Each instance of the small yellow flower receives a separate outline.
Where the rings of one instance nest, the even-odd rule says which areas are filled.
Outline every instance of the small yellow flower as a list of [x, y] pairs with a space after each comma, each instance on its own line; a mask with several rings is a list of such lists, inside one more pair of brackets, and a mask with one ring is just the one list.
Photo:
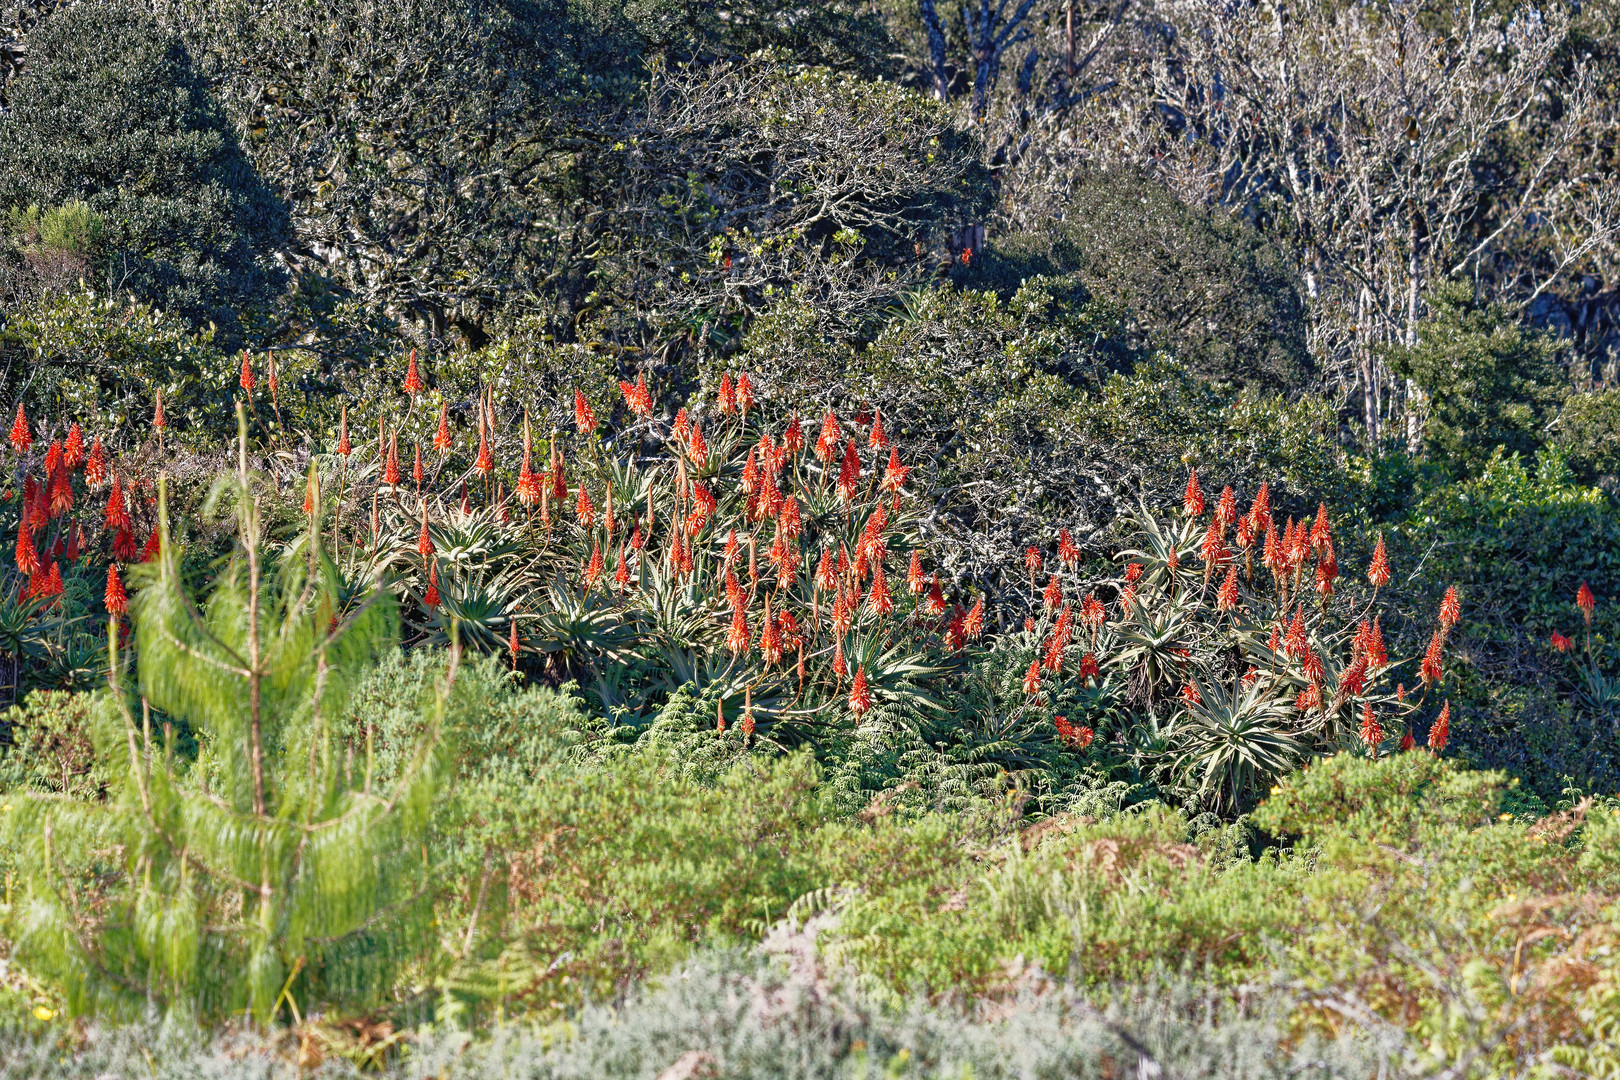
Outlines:
[[56, 1012], [45, 1006], [41, 1005], [35, 1007], [32, 1011], [34, 1017], [41, 1022], [45, 1022], [54, 1018]]
[[1512, 819], [1513, 815], [1510, 813], [1504, 813], [1499, 816], [1499, 821], [1508, 821]]

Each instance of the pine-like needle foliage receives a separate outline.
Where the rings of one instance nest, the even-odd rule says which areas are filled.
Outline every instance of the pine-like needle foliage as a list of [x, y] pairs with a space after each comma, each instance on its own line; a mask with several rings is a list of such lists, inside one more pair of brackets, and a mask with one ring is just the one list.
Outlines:
[[[269, 559], [244, 451], [237, 472], [216, 485], [215, 496], [235, 504], [239, 548], [199, 601], [180, 577], [180, 557], [163, 511], [162, 551], [132, 606], [138, 649], [138, 693], [110, 635], [112, 684], [103, 697], [97, 750], [115, 775], [109, 800], [99, 805], [32, 797], [8, 815], [26, 867], [25, 898], [15, 909], [18, 959], [63, 986], [73, 1012], [125, 1014], [153, 1009], [207, 1020], [246, 1010], [261, 1025], [336, 1000], [360, 1005], [386, 987], [411, 946], [426, 939], [430, 917], [423, 838], [433, 797], [445, 771], [441, 704], [400, 774], [388, 785], [373, 782], [372, 746], [344, 742], [350, 692], [380, 654], [397, 640], [397, 616], [390, 597], [380, 591], [354, 602], [321, 547], [318, 527]], [[202, 747], [194, 766], [175, 759], [153, 713], [187, 720]]]

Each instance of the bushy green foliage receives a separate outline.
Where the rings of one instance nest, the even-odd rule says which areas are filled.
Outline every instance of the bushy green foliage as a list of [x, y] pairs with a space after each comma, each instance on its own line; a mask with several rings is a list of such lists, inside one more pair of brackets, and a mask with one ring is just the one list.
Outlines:
[[1069, 195], [1064, 220], [1039, 233], [997, 238], [972, 260], [967, 280], [1010, 292], [1036, 274], [1076, 284], [1092, 297], [1124, 307], [1129, 340], [1138, 350], [1167, 349], [1196, 376], [1293, 396], [1309, 388], [1313, 375], [1304, 337], [1303, 301], [1281, 252], [1253, 229], [1223, 213], [1188, 206], [1158, 182], [1123, 170], [1103, 169], [1085, 176]]
[[1422, 430], [1425, 448], [1436, 461], [1459, 477], [1476, 476], [1498, 448], [1528, 457], [1547, 440], [1549, 426], [1568, 392], [1567, 381], [1555, 360], [1556, 345], [1547, 335], [1520, 325], [1503, 308], [1479, 297], [1469, 281], [1442, 284], [1429, 299], [1430, 313], [1419, 328], [1416, 346], [1390, 348], [1385, 357], [1393, 371], [1414, 381], [1427, 396]]
[[1563, 408], [1553, 426], [1555, 442], [1567, 452], [1571, 465], [1586, 482], [1601, 482], [1612, 495], [1620, 494], [1620, 386], [1574, 394], [1565, 400]]
[[0, 208], [59, 207], [80, 200], [102, 219], [101, 242], [91, 275], [94, 285], [116, 294], [131, 289], [148, 302], [179, 313], [201, 326], [211, 322], [230, 332], [241, 332], [240, 310], [271, 298], [277, 278], [268, 256], [288, 239], [286, 217], [274, 196], [257, 180], [182, 44], [133, 3], [111, 0], [104, 3], [63, 5], [29, 37], [29, 67], [11, 93], [8, 111], [0, 119]]

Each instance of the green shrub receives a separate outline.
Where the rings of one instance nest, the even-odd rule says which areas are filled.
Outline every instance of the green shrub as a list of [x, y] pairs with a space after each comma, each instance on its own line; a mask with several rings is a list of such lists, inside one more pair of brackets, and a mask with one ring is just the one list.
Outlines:
[[231, 337], [241, 332], [240, 310], [271, 298], [279, 277], [268, 257], [289, 235], [284, 209], [252, 171], [181, 43], [132, 2], [62, 5], [30, 35], [28, 69], [11, 90], [8, 110], [0, 120], [0, 207], [61, 206], [81, 201], [102, 220], [102, 251], [91, 276], [94, 286], [116, 294], [131, 289], [146, 301], [182, 315], [199, 328], [213, 322]]

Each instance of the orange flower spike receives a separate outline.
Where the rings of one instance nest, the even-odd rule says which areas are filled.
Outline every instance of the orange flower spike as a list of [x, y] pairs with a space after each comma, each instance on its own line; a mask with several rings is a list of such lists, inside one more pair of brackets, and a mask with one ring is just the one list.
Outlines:
[[417, 547], [418, 553], [425, 558], [433, 555], [435, 550], [434, 544], [430, 534], [426, 506], [424, 502], [421, 517], [421, 525]]
[[428, 585], [423, 598], [424, 606], [431, 610], [440, 605], [441, 598], [435, 564], [430, 565]]
[[1444, 704], [1438, 718], [1431, 727], [1427, 741], [1429, 749], [1437, 754], [1443, 751], [1449, 740], [1450, 715], [1451, 711], [1448, 699]]
[[475, 470], [487, 477], [494, 467], [494, 461], [488, 444], [487, 431], [481, 429], [480, 434], [479, 450], [474, 466]]
[[1223, 612], [1230, 612], [1236, 609], [1239, 597], [1236, 565], [1230, 567], [1226, 578], [1220, 587], [1217, 594], [1217, 608]]
[[115, 564], [109, 564], [107, 574], [104, 596], [104, 603], [109, 614], [116, 615], [126, 614], [128, 607], [128, 596]]
[[47, 477], [54, 479], [54, 475], [62, 465], [64, 453], [60, 440], [52, 440], [45, 455], [43, 467]]
[[1236, 519], [1236, 504], [1234, 491], [1228, 484], [1223, 490], [1217, 504], [1216, 515], [1223, 525], [1231, 525]]
[[433, 444], [436, 450], [443, 454], [447, 453], [452, 446], [451, 435], [448, 420], [447, 407], [446, 403], [441, 403], [441, 409]]
[[593, 542], [593, 548], [582, 574], [585, 587], [587, 591], [594, 589], [605, 571], [605, 563], [599, 542]]
[[1438, 617], [1439, 624], [1447, 631], [1453, 628], [1460, 619], [1460, 600], [1455, 585], [1451, 585], [1448, 589], [1442, 600], [1439, 610]]
[[1024, 567], [1032, 576], [1040, 571], [1043, 565], [1043, 556], [1039, 549], [1030, 545], [1026, 550], [1024, 558]]
[[754, 405], [755, 397], [753, 386], [747, 373], [743, 372], [738, 378], [736, 393], [736, 402], [740, 411], [745, 418]]
[[824, 463], [830, 463], [837, 454], [841, 433], [838, 421], [833, 411], [829, 409], [822, 423], [818, 439], [814, 449], [815, 456]]
[[1384, 734], [1377, 716], [1370, 702], [1363, 702], [1360, 732], [1361, 737], [1365, 744], [1376, 754], [1377, 749], [1383, 740]]
[[107, 501], [104, 520], [107, 528], [114, 531], [130, 528], [132, 524], [119, 478], [114, 474], [112, 480], [112, 484]]
[[425, 477], [420, 444], [419, 443], [414, 447], [413, 478], [414, 482], [419, 488]]
[[1420, 666], [1420, 675], [1425, 686], [1435, 685], [1443, 681], [1442, 655], [1444, 644], [1444, 633], [1440, 630], [1435, 630]]
[[628, 586], [630, 578], [625, 548], [621, 543], [614, 580], [615, 584], [622, 590]]
[[796, 454], [803, 450], [805, 444], [804, 439], [803, 426], [796, 411], [792, 417], [783, 437], [783, 444], [788, 452]]
[[1269, 482], [1262, 482], [1253, 501], [1249, 515], [1254, 532], [1258, 535], [1264, 533], [1271, 525]]
[[345, 459], [352, 454], [352, 445], [349, 439], [347, 428], [347, 407], [344, 403], [340, 412], [340, 424], [336, 452]]
[[853, 502], [859, 488], [860, 476], [860, 464], [854, 440], [852, 437], [847, 443], [841, 465], [837, 486], [839, 496], [847, 504]]
[[708, 460], [708, 448], [702, 432], [700, 424], [694, 424], [692, 428], [688, 456], [697, 467], [701, 468], [705, 466]]
[[1320, 503], [1318, 512], [1311, 530], [1309, 540], [1309, 546], [1319, 552], [1324, 551], [1331, 546], [1332, 540], [1330, 525], [1325, 503]]
[[869, 446], [879, 450], [889, 448], [890, 442], [883, 428], [880, 411], [874, 408], [872, 427], [869, 438]]
[[947, 610], [938, 574], [936, 572], [932, 578], [927, 599], [924, 604], [924, 610], [929, 614], [936, 617], [942, 615]]
[[41, 564], [31, 530], [23, 523], [19, 523], [18, 536], [15, 549], [15, 559], [19, 572], [26, 576], [32, 577], [40, 571]]
[[83, 464], [85, 457], [85, 446], [81, 429], [78, 423], [74, 422], [71, 426], [63, 447], [63, 462], [69, 469], [77, 469]]
[[1590, 628], [1596, 605], [1595, 596], [1587, 584], [1583, 581], [1579, 587], [1576, 597], [1576, 603], [1583, 615], [1586, 625]]
[[1371, 563], [1368, 572], [1368, 581], [1376, 587], [1382, 587], [1388, 584], [1392, 576], [1388, 560], [1385, 542], [1382, 531], [1378, 535]]
[[574, 410], [576, 429], [581, 435], [588, 435], [594, 433], [598, 427], [598, 421], [593, 411], [581, 391], [576, 388], [574, 406]]
[[849, 705], [852, 712], [858, 717], [862, 716], [873, 707], [873, 698], [862, 666], [857, 671], [853, 682], [849, 700]]
[[926, 581], [921, 562], [920, 551], [913, 549], [910, 558], [907, 575], [907, 583], [908, 589], [912, 595], [920, 595], [926, 587]]
[[34, 439], [22, 403], [18, 403], [15, 421], [8, 437], [9, 443], [18, 454], [24, 453], [32, 446]]
[[1056, 573], [1050, 576], [1048, 584], [1043, 592], [1043, 604], [1049, 610], [1055, 610], [1062, 603], [1063, 597], [1062, 588]]
[[85, 477], [86, 483], [92, 486], [98, 486], [109, 475], [105, 453], [98, 436], [92, 443], [90, 451], [85, 463]]
[[1078, 567], [1080, 561], [1081, 553], [1068, 529], [1061, 529], [1059, 534], [1058, 555], [1061, 563], [1065, 566], [1072, 568]]
[[404, 378], [403, 387], [404, 392], [412, 396], [418, 395], [426, 388], [419, 372], [416, 350], [412, 349], [409, 355], [407, 371]]
[[256, 385], [256, 381], [249, 354], [245, 349], [242, 354], [239, 382], [241, 389], [251, 395]]
[[1184, 497], [1184, 512], [1190, 517], [1196, 517], [1202, 514], [1205, 508], [1205, 500], [1197, 477], [1196, 470], [1190, 470]]
[[1027, 695], [1033, 697], [1040, 693], [1042, 685], [1040, 664], [1038, 660], [1032, 660], [1025, 674], [1022, 685], [1023, 692]]
[[883, 484], [884, 489], [893, 493], [899, 493], [912, 467], [902, 465], [898, 456], [897, 448], [891, 446], [889, 459], [884, 473]]
[[718, 391], [718, 406], [721, 413], [725, 415], [729, 415], [737, 410], [737, 401], [736, 392], [730, 375], [728, 371], [722, 375]]
[[576, 514], [581, 528], [588, 530], [592, 528], [595, 522], [595, 508], [585, 485], [581, 483], [578, 490], [578, 496], [576, 504]]
[[984, 600], [982, 594], [976, 600], [972, 608], [968, 611], [963, 624], [963, 631], [968, 640], [978, 640], [983, 634], [985, 623]]
[[384, 484], [391, 487], [399, 486], [401, 478], [400, 468], [397, 450], [397, 433], [391, 433], [389, 440], [389, 446], [385, 466], [383, 480]]

